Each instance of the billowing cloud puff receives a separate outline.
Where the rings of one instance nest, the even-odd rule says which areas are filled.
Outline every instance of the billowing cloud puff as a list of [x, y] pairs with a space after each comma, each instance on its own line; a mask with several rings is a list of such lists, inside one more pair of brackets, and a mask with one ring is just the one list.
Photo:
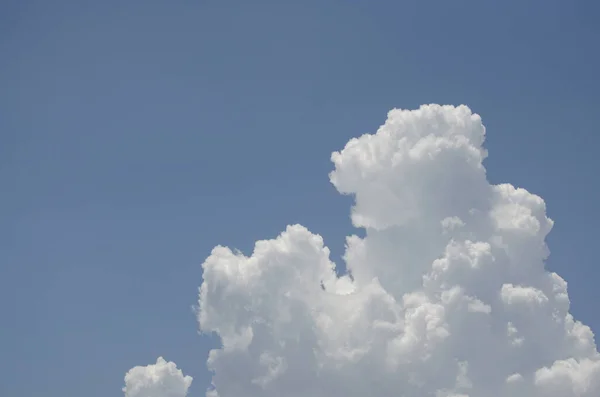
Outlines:
[[185, 397], [192, 382], [192, 377], [183, 375], [182, 371], [177, 368], [176, 364], [172, 362], [168, 362], [161, 357], [158, 357], [156, 364], [145, 366], [137, 366], [131, 369], [125, 376], [125, 387], [122, 389], [126, 397]]
[[353, 224], [366, 230], [365, 237], [347, 237], [344, 274], [339, 276], [321, 237], [298, 225], [290, 226], [276, 239], [257, 241], [251, 257], [218, 245], [205, 261], [199, 300], [199, 322], [201, 331], [217, 333], [223, 346], [210, 352], [208, 365], [213, 374], [213, 387], [206, 395], [225, 397], [335, 397], [342, 396], [467, 397], [600, 397], [600, 358], [590, 328], [575, 320], [569, 312], [567, 284], [558, 274], [545, 271], [544, 262], [548, 255], [545, 239], [552, 226], [542, 198], [509, 184], [489, 185], [483, 165], [485, 129], [479, 116], [466, 107], [427, 105], [413, 111], [393, 109], [377, 133], [350, 140], [344, 149], [331, 155], [335, 167], [329, 178], [340, 193], [354, 195]]

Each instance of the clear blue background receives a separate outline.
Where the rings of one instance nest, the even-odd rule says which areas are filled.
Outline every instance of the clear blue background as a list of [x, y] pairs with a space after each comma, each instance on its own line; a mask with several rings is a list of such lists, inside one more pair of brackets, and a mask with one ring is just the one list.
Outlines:
[[342, 148], [349, 138], [376, 130], [392, 107], [414, 108], [423, 103], [466, 104], [481, 114], [488, 129], [488, 175], [492, 182], [510, 182], [543, 196], [556, 225], [548, 241], [552, 252], [549, 267], [568, 279], [575, 316], [600, 332], [598, 249], [600, 187], [599, 132], [600, 9], [596, 1], [387, 1], [355, 0], [257, 1], [197, 0], [167, 1], [3, 0], [0, 7], [0, 395], [17, 397], [120, 396], [124, 373], [132, 366], [150, 364], [161, 354], [195, 377], [191, 396], [202, 396], [210, 378], [204, 364], [207, 351], [216, 342], [199, 336], [193, 310], [201, 280], [201, 263], [215, 244], [227, 244], [249, 252], [256, 239], [273, 237], [289, 223], [299, 222], [323, 235], [338, 262], [346, 235], [352, 231], [348, 216], [351, 198], [339, 196], [328, 181], [330, 152]]

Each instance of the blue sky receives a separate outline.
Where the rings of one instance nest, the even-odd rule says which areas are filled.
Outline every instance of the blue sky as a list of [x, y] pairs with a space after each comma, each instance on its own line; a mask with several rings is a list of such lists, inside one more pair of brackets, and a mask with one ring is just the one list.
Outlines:
[[573, 314], [595, 330], [600, 330], [597, 252], [600, 188], [595, 172], [599, 170], [598, 53], [600, 7], [593, 1], [453, 1], [191, 1], [3, 1], [0, 5], [0, 229], [1, 395], [58, 397], [66, 395], [94, 397], [120, 395], [125, 372], [133, 366], [153, 363], [160, 354], [194, 377], [191, 396], [201, 396], [209, 380], [204, 358], [215, 342], [199, 335], [193, 309], [202, 277], [200, 264], [217, 243], [249, 251], [257, 239], [275, 237], [287, 224], [299, 222], [322, 235], [339, 263], [345, 236], [353, 231], [349, 217], [351, 198], [340, 196], [328, 180], [331, 152], [340, 149], [352, 137], [376, 130], [392, 107], [415, 108], [423, 103], [466, 104], [481, 115], [487, 127], [488, 177], [494, 183], [509, 182], [543, 196], [556, 226], [548, 238], [551, 255], [548, 265], [568, 281]]

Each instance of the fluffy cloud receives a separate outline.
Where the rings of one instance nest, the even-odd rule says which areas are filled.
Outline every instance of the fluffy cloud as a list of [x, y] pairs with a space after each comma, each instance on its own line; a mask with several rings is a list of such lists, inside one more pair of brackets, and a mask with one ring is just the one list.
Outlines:
[[158, 357], [156, 364], [145, 366], [137, 366], [131, 369], [125, 376], [125, 387], [122, 389], [126, 397], [185, 397], [192, 382], [192, 377], [188, 376], [184, 376], [181, 370], [177, 369], [176, 364], [172, 362], [168, 362], [161, 357]]
[[218, 245], [204, 263], [198, 315], [201, 331], [218, 333], [223, 347], [211, 351], [208, 360], [214, 387], [206, 395], [225, 397], [331, 397], [344, 396], [467, 397], [596, 397], [600, 395], [600, 359], [591, 329], [571, 317], [566, 283], [559, 275], [546, 271], [543, 264], [549, 253], [544, 240], [552, 226], [542, 198], [509, 184], [490, 185], [482, 163], [488, 152], [483, 148], [485, 130], [480, 117], [466, 107], [428, 105], [412, 111], [393, 109], [377, 133], [350, 140], [344, 149], [331, 155], [335, 167], [329, 178], [340, 193], [355, 195], [352, 224], [367, 231], [364, 238], [353, 236], [347, 238], [345, 273], [339, 276], [321, 237], [298, 225], [289, 226], [276, 239], [257, 241], [251, 257]]

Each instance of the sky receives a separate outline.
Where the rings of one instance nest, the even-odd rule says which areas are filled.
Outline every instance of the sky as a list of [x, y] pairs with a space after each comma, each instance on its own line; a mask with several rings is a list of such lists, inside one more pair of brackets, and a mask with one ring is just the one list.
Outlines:
[[[592, 1], [350, 1], [332, 0], [293, 2], [269, 1], [4, 1], [0, 3], [0, 310], [2, 317], [0, 337], [0, 394], [14, 396], [123, 396], [122, 388], [147, 375], [129, 369], [140, 366], [172, 378], [180, 396], [189, 388], [189, 396], [203, 396], [211, 381], [206, 359], [224, 337], [234, 345], [246, 336], [231, 324], [250, 330], [238, 308], [240, 296], [278, 299], [279, 289], [298, 292], [301, 309], [312, 308], [338, 324], [347, 307], [308, 296], [350, 294], [405, 313], [415, 301], [432, 300], [425, 284], [417, 286], [423, 296], [399, 303], [407, 286], [390, 285], [397, 279], [373, 265], [402, 255], [391, 251], [375, 253], [377, 260], [344, 256], [346, 237], [353, 234], [394, 238], [381, 232], [400, 225], [428, 225], [451, 205], [430, 197], [455, 197], [456, 211], [467, 200], [492, 199], [497, 231], [516, 215], [502, 209], [503, 202], [524, 194], [492, 187], [506, 182], [541, 197], [554, 224], [546, 239], [550, 253], [545, 266], [567, 281], [571, 314], [594, 331], [600, 330], [597, 254], [600, 184], [593, 175], [599, 168], [598, 53], [600, 6]], [[406, 168], [410, 175], [445, 175], [457, 184], [448, 191], [406, 176], [397, 197], [415, 198], [413, 211], [380, 195], [381, 182], [396, 183], [381, 148], [397, 146], [402, 133], [425, 139], [436, 116], [443, 131], [434, 129], [450, 154], [431, 168]], [[225, 262], [249, 270], [248, 260], [214, 246], [232, 247], [251, 258], [256, 240], [275, 239], [284, 230], [282, 237], [263, 246], [250, 262], [256, 267], [275, 250], [307, 244], [315, 255], [286, 260], [235, 293], [234, 273], [220, 274]], [[272, 357], [260, 348], [275, 342], [264, 337], [246, 362], [237, 353], [214, 355], [217, 391], [239, 370], [254, 369], [296, 357], [287, 349]], [[306, 259], [308, 268], [332, 282], [311, 295], [283, 270]], [[505, 304], [519, 302], [510, 296], [552, 298], [545, 289], [506, 282], [499, 290]], [[549, 224], [536, 198], [526, 196], [527, 211], [534, 207], [538, 249]], [[320, 242], [311, 233], [320, 234], [340, 275], [352, 262], [354, 281], [334, 278]], [[348, 372], [335, 372], [350, 388], [352, 379], [375, 379], [366, 366], [348, 366]], [[295, 382], [286, 378], [270, 385], [266, 378], [250, 384], [270, 388], [261, 395], [281, 395]], [[220, 397], [233, 397], [247, 386], [243, 378], [222, 387]], [[247, 309], [256, 318], [267, 318], [282, 307], [274, 305]], [[425, 226], [421, 230], [443, 259], [452, 257]], [[476, 224], [470, 232], [495, 247], [489, 227]], [[536, 264], [545, 258], [534, 249], [536, 257], [517, 260], [507, 254], [504, 270], [516, 261]], [[374, 133], [375, 153], [365, 137], [347, 150], [350, 139]], [[376, 331], [355, 324], [362, 334], [342, 336], [365, 340]], [[451, 229], [466, 220], [448, 217], [438, 220]], [[327, 385], [316, 382], [311, 395], [327, 396]], [[535, 268], [538, 273], [514, 280], [539, 280], [551, 273]], [[566, 354], [583, 358], [583, 352], [568, 344]], [[322, 331], [329, 342], [320, 352], [333, 348], [332, 331]], [[449, 380], [420, 368], [416, 375]], [[555, 343], [563, 336], [548, 333], [547, 344]], [[371, 272], [380, 276], [380, 286], [370, 284]], [[466, 395], [457, 381], [450, 393]], [[466, 108], [420, 107], [432, 103]], [[472, 385], [483, 393], [495, 377], [489, 383]], [[297, 377], [310, 383], [313, 372]], [[272, 336], [276, 321], [263, 330]], [[415, 131], [394, 122], [414, 124]], [[373, 157], [367, 166], [361, 152]], [[489, 183], [482, 179], [481, 160]]]

